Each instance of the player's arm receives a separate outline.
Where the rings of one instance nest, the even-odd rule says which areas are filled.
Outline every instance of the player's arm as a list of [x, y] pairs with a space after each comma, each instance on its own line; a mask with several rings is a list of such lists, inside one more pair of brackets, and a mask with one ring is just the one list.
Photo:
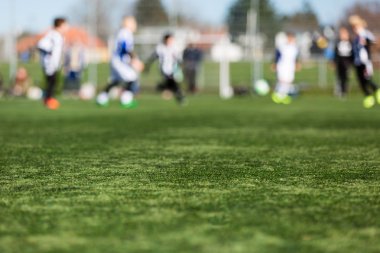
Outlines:
[[272, 71], [276, 71], [277, 67], [277, 65], [281, 57], [281, 53], [279, 49], [276, 48], [275, 52], [275, 56], [273, 62], [271, 66]]
[[143, 72], [148, 73], [149, 73], [151, 66], [158, 58], [158, 54], [156, 49], [147, 60], [145, 63], [145, 71]]

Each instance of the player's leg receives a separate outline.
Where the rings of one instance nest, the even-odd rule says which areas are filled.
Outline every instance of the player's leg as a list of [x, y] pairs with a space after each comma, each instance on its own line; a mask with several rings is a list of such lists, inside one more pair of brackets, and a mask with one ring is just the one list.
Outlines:
[[356, 66], [356, 72], [360, 87], [365, 96], [370, 96], [371, 94], [371, 90], [370, 92], [367, 82], [368, 84], [368, 81], [366, 77], [365, 68], [364, 64], [359, 66]]
[[366, 69], [365, 65], [359, 65], [361, 66], [356, 66], [356, 71], [358, 80], [361, 88], [365, 96], [365, 98], [363, 102], [363, 106], [366, 108], [371, 108], [375, 105], [376, 101], [376, 100], [369, 88], [369, 85], [368, 80], [366, 74]]
[[279, 81], [276, 88], [275, 92], [272, 97], [272, 98], [275, 103], [289, 104], [292, 102], [292, 98], [289, 95], [291, 91], [292, 85], [291, 83], [282, 81]]
[[117, 86], [119, 82], [115, 79], [111, 79], [111, 80], [107, 85], [105, 89], [98, 95], [96, 99], [96, 103], [101, 106], [105, 107], [109, 105], [109, 93], [111, 89]]
[[139, 78], [138, 74], [135, 69], [131, 66], [127, 64], [121, 64], [116, 67], [120, 76], [124, 83], [124, 90], [122, 94], [121, 93], [120, 102], [121, 106], [125, 108], [133, 108], [137, 106], [137, 104], [135, 100], [135, 94], [138, 92], [139, 88], [138, 78]]
[[60, 105], [58, 101], [53, 97], [57, 81], [57, 73], [53, 73], [52, 75], [46, 75], [46, 86], [44, 102], [46, 107], [53, 110], [58, 109], [58, 108]]
[[372, 78], [369, 78], [368, 80], [368, 84], [369, 86], [372, 90], [375, 98], [380, 105], [380, 91], [379, 86], [375, 83], [373, 82]]
[[168, 84], [168, 88], [172, 91], [175, 96], [175, 97], [179, 104], [184, 104], [185, 100], [185, 96], [183, 94], [179, 84], [178, 83], [173, 77], [168, 77], [167, 80]]
[[338, 64], [338, 68], [337, 69], [339, 82], [340, 88], [340, 94], [338, 94], [342, 97], [345, 97], [347, 94], [347, 90], [348, 74], [348, 70], [346, 64], [343, 62], [342, 62]]
[[275, 91], [272, 95], [272, 100], [276, 103], [281, 104], [279, 103], [285, 104], [289, 104], [292, 102], [292, 98], [289, 95], [291, 91], [292, 87], [293, 79], [294, 81], [295, 73], [291, 69], [285, 68], [281, 68], [277, 70], [277, 76], [278, 82]]
[[135, 95], [138, 93], [139, 89], [139, 85], [137, 81], [132, 81], [124, 84], [124, 90], [122, 93], [120, 98], [121, 106], [125, 108], [130, 109], [137, 107], [137, 102], [135, 99]]

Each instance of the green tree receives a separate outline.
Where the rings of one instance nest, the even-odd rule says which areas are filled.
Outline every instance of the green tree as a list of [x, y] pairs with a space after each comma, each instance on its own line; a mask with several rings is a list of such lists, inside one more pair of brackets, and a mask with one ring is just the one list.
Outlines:
[[144, 26], [157, 26], [166, 25], [170, 22], [169, 21], [168, 15], [165, 9], [160, 0], [138, 0], [135, 6], [135, 10], [134, 12], [138, 22], [139, 22], [139, 25]]
[[97, 36], [106, 41], [112, 33], [112, 20], [116, 13], [118, 9], [119, 4], [119, 0], [82, 0], [75, 3], [69, 11], [68, 15], [70, 23], [71, 23], [88, 27], [95, 32]]
[[301, 10], [289, 16], [284, 16], [283, 18], [283, 22], [280, 23], [282, 23], [285, 30], [291, 30], [296, 32], [300, 32], [311, 31], [319, 29], [320, 25], [318, 17], [313, 8], [309, 2], [304, 1], [303, 6]]
[[259, 17], [259, 32], [266, 35], [269, 39], [273, 39], [279, 28], [278, 16], [273, 5], [270, 0], [254, 0], [256, 1], [248, 0], [238, 0], [230, 8], [227, 20], [228, 25], [229, 29], [231, 35], [235, 38], [240, 35], [246, 33], [247, 29], [247, 24], [248, 12], [250, 9], [252, 4], [254, 8], [255, 6], [259, 5], [258, 11]]

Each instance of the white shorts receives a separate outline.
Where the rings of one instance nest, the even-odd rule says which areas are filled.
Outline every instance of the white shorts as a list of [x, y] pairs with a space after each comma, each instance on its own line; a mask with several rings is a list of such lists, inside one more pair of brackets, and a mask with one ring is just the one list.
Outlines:
[[295, 76], [295, 70], [294, 68], [284, 67], [278, 67], [277, 70], [277, 76], [278, 82], [284, 83], [288, 83], [290, 84], [294, 82]]
[[113, 58], [111, 61], [111, 71], [112, 71], [111, 75], [111, 79], [114, 81], [130, 82], [134, 82], [138, 80], [138, 74], [130, 65], [123, 62], [118, 58]]

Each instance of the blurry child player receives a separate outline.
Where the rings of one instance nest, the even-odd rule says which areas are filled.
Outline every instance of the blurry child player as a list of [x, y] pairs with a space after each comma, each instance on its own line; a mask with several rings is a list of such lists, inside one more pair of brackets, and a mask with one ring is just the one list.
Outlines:
[[151, 56], [148, 60], [146, 66], [146, 72], [149, 72], [150, 67], [153, 62], [158, 59], [159, 63], [160, 71], [163, 77], [163, 81], [157, 86], [158, 91], [162, 91], [163, 92], [167, 91], [171, 91], [174, 95], [179, 104], [185, 104], [185, 98], [180, 87], [178, 80], [178, 73], [181, 73], [180, 66], [180, 55], [177, 51], [175, 47], [175, 41], [174, 37], [170, 32], [164, 35], [162, 43], [157, 46], [155, 50]]
[[353, 49], [354, 63], [356, 70], [357, 76], [362, 90], [365, 96], [365, 98], [362, 105], [366, 108], [372, 108], [376, 103], [376, 99], [379, 104], [380, 102], [380, 92], [378, 86], [372, 81], [373, 71], [373, 66], [371, 58], [371, 46], [375, 40], [373, 34], [366, 29], [367, 23], [363, 19], [358, 16], [354, 15], [349, 18], [349, 22], [352, 27], [354, 31], [356, 36], [353, 42]]
[[334, 60], [338, 81], [336, 93], [339, 97], [345, 97], [348, 92], [348, 72], [351, 65], [353, 61], [353, 48], [352, 43], [350, 39], [350, 34], [347, 28], [341, 27], [339, 30], [339, 36], [337, 41], [335, 45], [335, 53]]
[[296, 43], [296, 39], [295, 34], [289, 32], [286, 36], [287, 38], [286, 42], [279, 46], [276, 50], [275, 59], [275, 63], [272, 68], [276, 71], [277, 79], [277, 84], [274, 93], [272, 94], [272, 98], [275, 103], [282, 104], [291, 104], [292, 100], [291, 94], [294, 92], [295, 88], [293, 83], [295, 78], [295, 71], [300, 67], [298, 63], [298, 56], [299, 52]]
[[123, 19], [122, 26], [116, 38], [116, 46], [111, 61], [111, 74], [110, 81], [104, 91], [97, 96], [97, 103], [101, 106], [108, 106], [109, 102], [109, 93], [112, 88], [120, 84], [123, 85], [124, 90], [121, 95], [120, 100], [121, 106], [125, 108], [133, 108], [137, 106], [135, 99], [135, 96], [139, 89], [139, 85], [138, 81], [140, 72], [144, 69], [144, 64], [142, 63], [134, 52], [134, 38], [133, 34], [137, 31], [137, 23], [134, 17], [129, 16]]
[[85, 67], [85, 51], [83, 46], [80, 41], [76, 41], [68, 46], [65, 54], [64, 65], [65, 80], [64, 81], [64, 90], [69, 92], [78, 91], [80, 86], [81, 82], [82, 73]]
[[54, 21], [54, 28], [45, 35], [38, 43], [38, 48], [40, 52], [41, 58], [41, 62], [43, 70], [47, 84], [44, 97], [44, 103], [47, 108], [53, 110], [58, 109], [60, 103], [54, 98], [54, 94], [57, 83], [57, 76], [60, 69], [63, 55], [64, 43], [64, 35], [68, 29], [68, 25], [65, 18], [56, 18]]

